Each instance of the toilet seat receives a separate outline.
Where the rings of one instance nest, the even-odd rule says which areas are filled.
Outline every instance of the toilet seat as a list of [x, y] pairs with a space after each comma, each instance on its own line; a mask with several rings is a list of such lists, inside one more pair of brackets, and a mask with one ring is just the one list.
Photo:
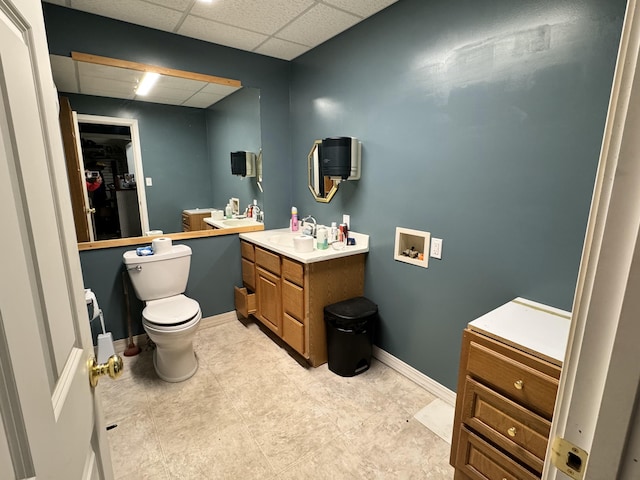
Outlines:
[[142, 312], [144, 321], [151, 326], [164, 330], [174, 327], [186, 327], [186, 324], [195, 320], [200, 314], [200, 307], [197, 301], [180, 294], [175, 296], [149, 301]]

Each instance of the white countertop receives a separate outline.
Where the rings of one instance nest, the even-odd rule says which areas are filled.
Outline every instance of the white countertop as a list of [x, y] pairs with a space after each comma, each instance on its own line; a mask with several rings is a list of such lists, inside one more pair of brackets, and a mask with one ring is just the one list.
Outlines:
[[571, 320], [571, 313], [519, 297], [469, 323], [467, 327], [476, 332], [481, 333], [519, 349], [536, 355], [556, 365], [561, 366], [564, 359]]
[[289, 235], [293, 236], [300, 235], [300, 232], [292, 232], [287, 228], [282, 229], [268, 230], [240, 234], [240, 238], [272, 251], [283, 255], [302, 263], [311, 263], [349, 256], [362, 253], [369, 252], [369, 236], [355, 232], [349, 232], [349, 237], [355, 239], [357, 245], [346, 246], [340, 250], [336, 250], [330, 244], [328, 249], [319, 250], [314, 247], [314, 251], [308, 253], [296, 252], [293, 247], [276, 243], [270, 240], [279, 235]]
[[191, 214], [204, 213], [211, 212], [219, 210], [220, 209], [212, 208], [197, 208], [193, 209], [187, 209], [183, 210], [184, 213]]

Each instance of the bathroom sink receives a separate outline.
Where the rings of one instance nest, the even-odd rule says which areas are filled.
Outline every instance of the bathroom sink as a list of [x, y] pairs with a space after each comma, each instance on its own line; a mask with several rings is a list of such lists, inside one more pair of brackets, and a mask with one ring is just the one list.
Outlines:
[[250, 226], [256, 226], [263, 225], [262, 223], [258, 222], [252, 218], [244, 218], [222, 219], [216, 220], [207, 217], [202, 220], [206, 223], [218, 229], [230, 228]]
[[256, 224], [260, 223], [251, 218], [245, 218], [243, 219], [232, 219], [222, 220], [221, 223], [227, 227], [239, 227], [243, 226], [258, 225]]
[[274, 235], [268, 238], [269, 242], [280, 246], [291, 247], [293, 248], [294, 244], [294, 237], [301, 235], [296, 232], [294, 233], [285, 233]]

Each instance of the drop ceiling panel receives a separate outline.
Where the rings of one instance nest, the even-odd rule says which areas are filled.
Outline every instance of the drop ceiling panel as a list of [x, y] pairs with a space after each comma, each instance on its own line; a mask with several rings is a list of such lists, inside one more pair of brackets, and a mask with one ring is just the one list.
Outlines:
[[135, 94], [131, 84], [127, 82], [122, 82], [111, 79], [105, 79], [94, 77], [86, 77], [86, 79], [80, 78], [80, 93], [87, 95], [103, 96], [116, 98], [133, 99]]
[[43, 0], [47, 2], [149, 27], [175, 33], [209, 42], [289, 60], [294, 58], [356, 24], [365, 18], [396, 2], [397, 0], [215, 0], [211, 4], [193, 0]]
[[295, 43], [280, 39], [271, 37], [269, 39], [254, 50], [257, 53], [286, 60], [291, 60], [295, 58], [308, 50], [309, 47]]
[[75, 65], [73, 60], [69, 57], [51, 56], [51, 65], [56, 87], [59, 92], [78, 93], [79, 89], [77, 81]]
[[213, 93], [199, 92], [189, 99], [184, 102], [183, 106], [199, 108], [206, 108], [224, 98], [224, 95], [215, 94]]
[[337, 7], [365, 18], [372, 15], [396, 2], [398, 0], [325, 0], [324, 3]]
[[106, 1], [86, 0], [71, 0], [71, 7], [77, 9], [96, 14], [140, 25], [167, 31], [172, 31], [182, 16], [182, 12], [180, 11], [149, 3], [138, 0], [110, 0]]
[[310, 46], [317, 45], [342, 32], [360, 21], [361, 18], [351, 14], [340, 11], [322, 4], [317, 4], [294, 22], [281, 30], [276, 36], [279, 38]]
[[265, 35], [249, 31], [193, 16], [188, 16], [177, 32], [179, 34], [239, 49], [251, 51], [269, 37]]
[[234, 87], [220, 84], [210, 83], [205, 86], [201, 91], [201, 92], [209, 94], [220, 95], [226, 96], [240, 89], [242, 87]]
[[210, 3], [196, 2], [189, 13], [222, 23], [270, 35], [274, 33], [297, 17], [314, 4], [314, 0], [273, 0], [269, 1], [241, 0], [221, 1]]

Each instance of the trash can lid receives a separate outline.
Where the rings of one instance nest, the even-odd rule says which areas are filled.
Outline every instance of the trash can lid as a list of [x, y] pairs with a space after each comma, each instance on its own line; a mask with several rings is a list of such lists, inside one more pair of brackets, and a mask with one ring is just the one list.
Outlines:
[[329, 305], [324, 307], [325, 314], [329, 314], [338, 319], [345, 320], [356, 320], [371, 316], [377, 313], [378, 309], [377, 305], [365, 297], [356, 297]]

